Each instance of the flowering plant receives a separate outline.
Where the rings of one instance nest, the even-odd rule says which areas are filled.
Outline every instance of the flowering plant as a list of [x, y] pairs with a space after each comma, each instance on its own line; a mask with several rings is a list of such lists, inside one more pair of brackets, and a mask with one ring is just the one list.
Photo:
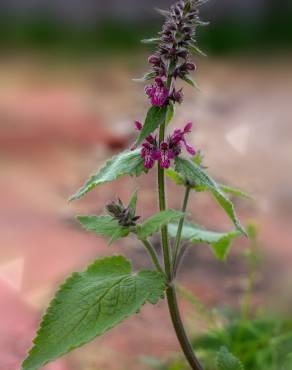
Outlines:
[[[156, 52], [148, 58], [152, 70], [144, 76], [144, 81], [153, 80], [145, 89], [150, 105], [144, 124], [136, 120], [135, 125], [138, 135], [135, 144], [128, 150], [119, 154], [106, 163], [104, 167], [97, 171], [71, 199], [76, 201], [98, 186], [108, 183], [126, 175], [139, 176], [157, 166], [159, 212], [140, 223], [140, 217], [136, 215], [137, 191], [133, 194], [127, 206], [120, 200], [106, 205], [107, 214], [98, 216], [79, 216], [78, 220], [84, 228], [96, 234], [109, 238], [112, 243], [131, 234], [137, 238], [148, 252], [155, 269], [132, 273], [131, 263], [122, 256], [114, 256], [96, 260], [83, 272], [73, 274], [60, 288], [45, 314], [32, 349], [23, 364], [22, 370], [36, 370], [61, 356], [101, 335], [131, 315], [137, 313], [145, 303], [155, 304], [166, 296], [172, 322], [180, 345], [191, 368], [197, 370], [204, 369], [192, 349], [181, 319], [176, 295], [175, 280], [187, 246], [199, 243], [206, 243], [210, 245], [216, 257], [222, 260], [226, 258], [232, 242], [238, 236], [245, 233], [235, 213], [233, 205], [228, 197], [228, 193], [239, 196], [245, 196], [241, 191], [219, 184], [211, 178], [202, 165], [201, 155], [186, 140], [192, 128], [192, 123], [187, 123], [183, 130], [177, 129], [166, 136], [166, 130], [174, 115], [174, 105], [183, 103], [183, 90], [176, 87], [179, 78], [192, 86], [196, 86], [190, 75], [197, 68], [190, 60], [191, 52], [202, 53], [197, 46], [196, 37], [197, 26], [206, 24], [199, 19], [199, 7], [205, 0], [179, 0], [167, 11], [160, 11], [166, 19], [159, 37], [143, 41], [156, 44]], [[209, 191], [231, 219], [234, 227], [230, 232], [214, 232], [187, 221], [187, 205], [192, 191], [198, 192]], [[181, 211], [166, 208], [165, 175], [186, 190]], [[161, 261], [151, 241], [151, 236], [160, 232], [163, 261]], [[187, 154], [187, 158], [182, 157], [183, 151]]]

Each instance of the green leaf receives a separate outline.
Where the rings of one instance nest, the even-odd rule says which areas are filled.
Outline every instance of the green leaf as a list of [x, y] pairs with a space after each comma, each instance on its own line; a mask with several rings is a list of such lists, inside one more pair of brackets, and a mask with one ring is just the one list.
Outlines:
[[186, 83], [200, 91], [201, 91], [201, 90], [197, 84], [192, 78], [190, 75], [187, 75], [182, 78]]
[[201, 166], [203, 161], [203, 155], [201, 151], [199, 150], [193, 158], [193, 162], [199, 166]]
[[208, 56], [195, 44], [195, 43], [191, 43], [193, 44], [189, 45], [191, 51], [196, 54], [204, 57]]
[[[229, 194], [233, 196], [245, 198], [250, 199], [254, 199], [250, 195], [236, 188], [221, 184], [217, 184], [221, 191], [227, 194]], [[182, 185], [186, 186], [187, 185], [185, 181], [182, 176], [173, 169], [171, 168], [165, 171], [166, 176], [168, 177], [178, 185]], [[198, 192], [209, 191], [208, 186], [204, 186], [200, 185], [201, 186], [192, 186], [192, 188]], [[194, 163], [202, 168], [201, 165], [201, 155], [197, 154], [194, 158], [193, 161]]]
[[226, 196], [219, 186], [202, 168], [191, 161], [177, 157], [175, 161], [176, 171], [184, 178], [185, 182], [194, 187], [201, 187], [206, 188], [209, 190], [220, 205], [225, 211], [236, 227], [242, 234], [247, 234], [241, 225], [239, 220], [236, 215], [233, 204]]
[[148, 219], [142, 224], [137, 226], [138, 237], [140, 240], [144, 240], [151, 236], [155, 233], [160, 230], [160, 228], [166, 225], [170, 222], [177, 219], [181, 218], [184, 214], [181, 212], [176, 211], [171, 209], [168, 210], [164, 211], [163, 211], [156, 214]]
[[146, 73], [142, 78], [134, 79], [132, 80], [135, 82], [144, 82], [152, 79], [156, 77], [158, 75], [154, 72], [148, 72], [150, 73]]
[[144, 139], [152, 133], [164, 122], [165, 122], [166, 118], [167, 107], [162, 107], [152, 106], [149, 110], [146, 117], [145, 122], [138, 138], [136, 142], [136, 146], [140, 145]]
[[170, 169], [165, 170], [165, 175], [168, 177], [178, 185], [185, 185], [184, 179], [174, 170], [172, 168], [168, 168]]
[[226, 347], [222, 347], [217, 356], [217, 370], [244, 370], [244, 367], [240, 360], [230, 353]]
[[231, 187], [226, 185], [220, 184], [219, 185], [219, 186], [224, 193], [229, 194], [233, 196], [245, 198], [250, 199], [252, 199], [252, 197], [248, 194], [236, 188]]
[[[207, 230], [200, 226], [191, 223], [185, 222], [182, 233], [182, 239], [186, 239], [191, 243], [197, 244], [202, 243], [206, 243], [210, 245], [216, 257], [220, 260], [225, 260], [232, 245], [234, 239], [241, 234], [238, 230], [234, 230], [229, 232], [221, 233], [223, 232], [216, 232]], [[174, 238], [176, 236], [178, 228], [178, 222], [171, 222], [168, 226], [168, 231], [170, 236]]]
[[92, 176], [78, 192], [70, 198], [70, 202], [81, 198], [96, 187], [96, 186], [116, 180], [121, 177], [126, 175], [139, 176], [144, 171], [144, 167], [143, 160], [140, 154], [140, 149], [132, 151], [125, 151], [114, 157], [106, 163], [104, 167], [99, 170], [96, 174]]
[[171, 102], [170, 102], [167, 107], [166, 117], [165, 121], [167, 126], [172, 120], [173, 120], [175, 112], [175, 105]]
[[131, 208], [133, 210], [133, 214], [136, 214], [137, 203], [137, 199], [138, 191], [136, 190], [133, 194], [129, 202], [128, 208]]
[[156, 38], [158, 37], [154, 38], [150, 38], [141, 40], [142, 43], [145, 44], [156, 44], [160, 42], [160, 38]]
[[129, 235], [130, 231], [128, 227], [123, 227], [119, 225], [118, 221], [110, 216], [106, 215], [104, 216], [78, 216], [77, 218], [81, 225], [88, 231], [94, 232], [97, 235], [101, 236], [110, 237], [110, 244], [119, 239], [125, 237]]
[[115, 256], [95, 261], [85, 272], [75, 273], [63, 284], [50, 305], [35, 339], [33, 347], [22, 366], [22, 370], [37, 370], [49, 362], [54, 360], [76, 348], [81, 346], [106, 332], [130, 316], [138, 312], [145, 303], [155, 304], [163, 297], [165, 286], [164, 278], [162, 274], [152, 271], [143, 271], [133, 274], [131, 270], [131, 264], [123, 256]]

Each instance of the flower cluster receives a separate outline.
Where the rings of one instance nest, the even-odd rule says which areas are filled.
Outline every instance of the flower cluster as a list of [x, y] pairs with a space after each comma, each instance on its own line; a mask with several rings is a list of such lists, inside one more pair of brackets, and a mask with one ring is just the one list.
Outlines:
[[[145, 88], [145, 92], [149, 99], [152, 106], [156, 107], [165, 108], [176, 103], [181, 104], [184, 98], [183, 91], [175, 86], [178, 78], [192, 84], [190, 73], [196, 70], [196, 65], [190, 61], [191, 49], [197, 49], [196, 42], [196, 28], [204, 23], [199, 20], [199, 6], [207, 0], [178, 0], [170, 9], [170, 11], [159, 11], [164, 15], [166, 19], [158, 38], [154, 40], [157, 44], [157, 48], [154, 54], [149, 57], [148, 61], [152, 67], [152, 71], [146, 76], [146, 80], [154, 78], [154, 82]], [[144, 160], [144, 168], [151, 169], [158, 160], [161, 168], [169, 168], [172, 160], [179, 155], [184, 147], [190, 155], [195, 155], [195, 151], [191, 146], [187, 144], [185, 137], [191, 130], [193, 124], [187, 124], [184, 130], [176, 130], [165, 140], [158, 140], [157, 136], [154, 132], [146, 138], [142, 144], [141, 155]], [[136, 121], [136, 127], [138, 131], [142, 130], [142, 124]], [[149, 40], [153, 43], [153, 39]]]
[[198, 6], [202, 3], [198, 1], [180, 0], [171, 7], [170, 11], [166, 13], [166, 20], [160, 33], [158, 49], [154, 55], [150, 56], [148, 60], [157, 76], [166, 76], [168, 70], [167, 65], [169, 60], [181, 61], [179, 67], [173, 71], [174, 78], [196, 69], [194, 64], [188, 61], [191, 47], [196, 43], [195, 39], [196, 35], [196, 27], [202, 23], [199, 18], [199, 13]]
[[107, 205], [106, 208], [107, 212], [115, 219], [119, 221], [119, 225], [125, 227], [136, 226], [136, 224], [140, 217], [135, 215], [135, 211], [130, 207], [126, 208], [120, 199], [119, 198], [117, 202], [113, 202]]
[[[192, 127], [192, 123], [188, 123], [183, 130], [177, 129], [164, 141], [159, 145], [158, 141], [156, 136], [150, 135], [146, 138], [142, 144], [141, 156], [144, 160], [144, 165], [146, 169], [150, 169], [154, 167], [156, 160], [160, 163], [161, 168], [167, 169], [171, 166], [171, 161], [181, 154], [183, 147], [186, 149], [189, 154], [193, 155], [197, 154], [195, 150], [192, 146], [187, 143], [185, 136], [191, 132]], [[141, 131], [143, 126], [139, 121], [135, 121], [136, 130]]]
[[166, 104], [169, 96], [169, 91], [165, 85], [165, 83], [162, 78], [158, 77], [157, 77], [154, 84], [147, 86], [146, 85], [145, 91], [151, 101], [151, 105], [161, 107]]
[[[159, 33], [158, 46], [155, 54], [151, 55], [148, 60], [152, 67], [153, 72], [155, 76], [165, 79], [171, 75], [174, 79], [178, 78], [185, 79], [188, 74], [196, 69], [196, 65], [189, 60], [191, 48], [196, 48], [196, 27], [204, 24], [199, 17], [199, 6], [206, 1], [204, 0], [180, 0], [173, 5], [169, 11], [163, 12], [166, 18], [162, 31]], [[182, 98], [182, 92], [176, 101], [181, 102]], [[171, 71], [168, 69], [171, 62], [173, 66]]]

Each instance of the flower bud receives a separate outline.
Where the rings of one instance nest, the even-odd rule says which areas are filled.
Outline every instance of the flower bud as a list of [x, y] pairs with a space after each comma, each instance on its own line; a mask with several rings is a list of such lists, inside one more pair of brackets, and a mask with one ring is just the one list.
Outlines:
[[154, 64], [157, 65], [161, 63], [161, 59], [160, 57], [156, 55], [153, 55], [149, 57], [148, 61], [150, 64]]
[[186, 62], [186, 68], [188, 71], [192, 71], [196, 70], [196, 65], [193, 63], [188, 62], [187, 64]]

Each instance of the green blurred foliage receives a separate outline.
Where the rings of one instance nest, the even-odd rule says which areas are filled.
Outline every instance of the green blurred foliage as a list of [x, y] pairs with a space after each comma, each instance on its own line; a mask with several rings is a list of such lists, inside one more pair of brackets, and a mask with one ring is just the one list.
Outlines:
[[[30, 49], [44, 51], [53, 51], [57, 53], [96, 54], [107, 54], [112, 52], [127, 53], [132, 50], [145, 49], [145, 45], [141, 45], [140, 40], [156, 34], [160, 27], [160, 23], [155, 20], [140, 22], [125, 22], [120, 20], [108, 19], [95, 25], [81, 26], [83, 25], [66, 24], [55, 21], [45, 15], [28, 18], [6, 17], [0, 14], [0, 51]], [[283, 14], [275, 14], [268, 16], [261, 21], [243, 20], [233, 21], [229, 20], [212, 22], [207, 28], [201, 28], [198, 32], [201, 47], [209, 53], [214, 54], [220, 54], [251, 51], [258, 51], [262, 52], [272, 49], [281, 49], [288, 50], [292, 49], [292, 14], [287, 12]]]
[[[229, 350], [231, 354], [240, 360], [246, 370], [292, 370], [292, 318], [285, 318], [273, 313], [254, 313], [252, 306], [252, 298], [254, 291], [254, 286], [257, 280], [259, 267], [262, 261], [259, 254], [258, 235], [258, 231], [257, 227], [254, 223], [250, 223], [247, 228], [250, 243], [244, 254], [248, 270], [248, 276], [246, 288], [242, 298], [242, 306], [239, 312], [234, 311], [231, 307], [227, 306], [224, 309], [213, 311], [208, 310], [196, 297], [192, 297], [192, 293], [180, 288], [179, 293], [193, 305], [194, 309], [201, 319], [205, 321], [209, 329], [207, 332], [192, 339], [192, 345], [204, 365], [206, 370], [215, 370], [218, 354], [223, 347]], [[168, 361], [160, 361], [149, 358], [142, 360], [147, 364], [154, 369], [161, 370], [188, 370], [188, 367], [182, 356], [174, 354]]]

